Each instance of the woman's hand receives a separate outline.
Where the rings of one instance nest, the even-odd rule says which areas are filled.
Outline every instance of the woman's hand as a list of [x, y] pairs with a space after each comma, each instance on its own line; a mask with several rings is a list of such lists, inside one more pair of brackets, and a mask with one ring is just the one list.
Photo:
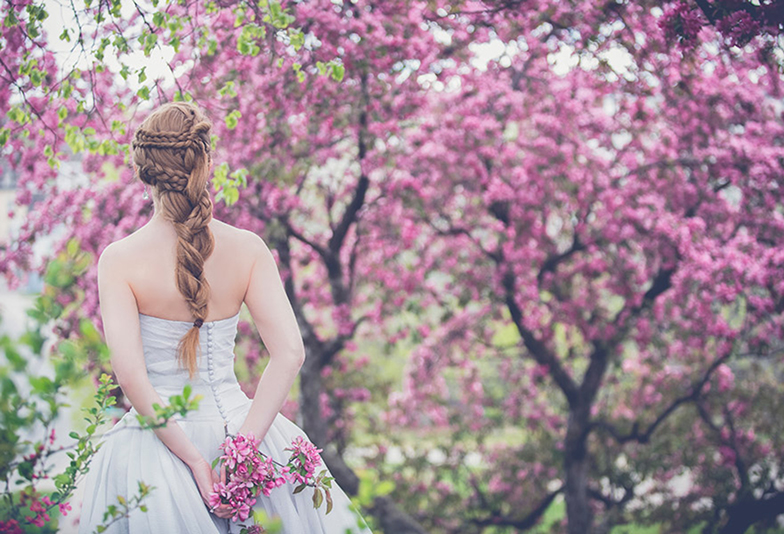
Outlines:
[[225, 468], [221, 470], [221, 475], [211, 468], [208, 462], [202, 457], [192, 465], [189, 465], [197, 484], [202, 499], [206, 506], [218, 517], [226, 519], [231, 517], [231, 510], [228, 504], [221, 504], [213, 510], [210, 506], [209, 498], [213, 491], [213, 484], [219, 482], [225, 482]]

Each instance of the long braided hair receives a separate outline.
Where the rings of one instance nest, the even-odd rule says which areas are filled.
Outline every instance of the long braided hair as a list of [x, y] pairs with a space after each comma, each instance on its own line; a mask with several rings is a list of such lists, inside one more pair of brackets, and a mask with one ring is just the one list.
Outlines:
[[176, 249], [176, 278], [178, 289], [186, 299], [195, 319], [193, 327], [189, 329], [178, 344], [178, 360], [181, 366], [188, 369], [191, 379], [195, 374], [197, 367], [197, 351], [201, 351], [199, 340], [199, 328], [207, 316], [210, 287], [203, 275], [204, 262], [214, 250], [214, 238], [208, 226], [212, 218], [213, 204], [207, 188], [209, 173], [211, 142], [210, 137], [211, 123], [194, 104], [183, 102], [170, 102], [156, 109], [137, 129], [132, 143], [134, 160], [140, 180], [157, 190], [162, 217], [173, 223], [178, 237]]

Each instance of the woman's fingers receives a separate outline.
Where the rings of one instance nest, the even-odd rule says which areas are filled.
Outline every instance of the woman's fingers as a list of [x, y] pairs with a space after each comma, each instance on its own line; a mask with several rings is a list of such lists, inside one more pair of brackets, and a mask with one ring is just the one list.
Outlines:
[[[231, 518], [232, 514], [231, 508], [228, 504], [222, 503], [213, 509], [207, 504], [210, 511], [212, 513], [218, 517], [223, 519], [227, 519]], [[216, 470], [211, 470], [211, 479], [212, 483], [221, 483], [225, 484], [227, 479], [226, 467], [224, 463], [221, 463], [220, 467]], [[202, 496], [206, 503], [209, 503], [209, 494], [206, 498]]]
[[227, 504], [220, 504], [216, 509], [212, 511], [218, 517], [226, 519], [231, 517], [231, 511]]

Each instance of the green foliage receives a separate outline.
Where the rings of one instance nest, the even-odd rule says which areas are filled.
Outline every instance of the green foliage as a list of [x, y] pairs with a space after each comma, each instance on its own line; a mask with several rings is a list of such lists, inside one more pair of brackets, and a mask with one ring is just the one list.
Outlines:
[[30, 115], [24, 110], [20, 107], [15, 105], [10, 108], [6, 114], [7, 118], [11, 121], [16, 123], [20, 125], [23, 125], [30, 121]]
[[[327, 470], [322, 470], [317, 476], [312, 499], [315, 508], [319, 508], [321, 505], [324, 499], [326, 499], [326, 513], [328, 514], [333, 508], [333, 500], [330, 491], [334, 477], [327, 476]], [[301, 485], [295, 491], [295, 493], [300, 490]]]
[[107, 410], [116, 403], [116, 398], [110, 394], [116, 387], [108, 374], [102, 374], [99, 380], [100, 385], [94, 397], [96, 405], [82, 410], [87, 414], [84, 419], [88, 424], [83, 434], [73, 431], [68, 435], [77, 441], [66, 454], [72, 460], [64, 472], [53, 477], [57, 491], [52, 496], [52, 500], [58, 504], [67, 500], [75, 489], [79, 476], [87, 473], [91, 459], [101, 446], [95, 443], [96, 430], [107, 421], [106, 414]]
[[[95, 10], [90, 0], [81, 7], [71, 5], [74, 24], [63, 26], [56, 38], [80, 50], [87, 68], [73, 68], [67, 72], [45, 69], [36, 50], [47, 48], [47, 38], [41, 22], [49, 18], [48, 3], [11, 4], [1, 20], [6, 28], [24, 28], [25, 50], [13, 68], [13, 79], [7, 81], [12, 93], [9, 101], [16, 103], [5, 112], [9, 122], [0, 129], [0, 147], [6, 146], [11, 139], [24, 139], [30, 137], [29, 125], [43, 122], [36, 108], [32, 108], [28, 96], [35, 96], [39, 109], [54, 106], [58, 109], [58, 121], [33, 130], [54, 137], [47, 141], [51, 147], [45, 155], [50, 168], [57, 169], [66, 152], [61, 150], [63, 141], [74, 154], [86, 151], [103, 155], [126, 154], [130, 147], [114, 138], [111, 133], [125, 135], [125, 129], [113, 125], [108, 131], [98, 133], [94, 128], [85, 125], [85, 119], [95, 114], [97, 73], [108, 71], [109, 63], [119, 63], [119, 81], [129, 83], [133, 73], [139, 85], [127, 94], [143, 101], [153, 101], [162, 97], [159, 80], [149, 80], [145, 64], [139, 65], [132, 57], [137, 51], [150, 58], [154, 50], [169, 47], [176, 52], [186, 43], [207, 56], [216, 55], [219, 44], [206, 27], [193, 27], [193, 14], [172, 12], [168, 7], [175, 2], [154, 0], [151, 6], [136, 5], [143, 22], [140, 33], [123, 21], [120, 0], [111, 0], [101, 9]], [[255, 56], [260, 53], [270, 30], [296, 54], [305, 51], [305, 32], [298, 26], [296, 16], [279, 1], [262, 0], [254, 4], [240, 3], [226, 9], [215, 2], [207, 2], [204, 7], [208, 15], [231, 8], [238, 29], [236, 47], [241, 55]], [[306, 69], [303, 62], [294, 62], [295, 76], [303, 83], [312, 72], [330, 76], [336, 82], [342, 81], [345, 70], [338, 58], [319, 64], [318, 69]], [[237, 175], [221, 197], [230, 205], [239, 198], [235, 185], [246, 182]], [[236, 128], [242, 115], [235, 109], [227, 112], [223, 118], [230, 129]], [[173, 99], [192, 101], [192, 96], [177, 89]], [[222, 94], [234, 98], [239, 88], [228, 86]], [[75, 102], [75, 108], [72, 112], [62, 104], [66, 101]], [[116, 101], [117, 108], [123, 109], [133, 102]], [[82, 32], [89, 26], [91, 32]]]
[[143, 428], [147, 428], [152, 429], [167, 426], [168, 420], [177, 415], [185, 416], [189, 411], [197, 410], [202, 395], [197, 395], [189, 399], [192, 389], [191, 384], [186, 384], [181, 395], [173, 395], [169, 397], [169, 405], [161, 407], [157, 402], [152, 405], [155, 412], [155, 416], [144, 416], [140, 414], [136, 415], [137, 419]]
[[236, 85], [234, 81], [228, 80], [218, 92], [222, 96], [235, 97], [237, 96]]
[[[253, 523], [262, 527], [267, 534], [275, 534], [281, 532], [283, 528], [282, 520], [278, 516], [269, 517], [267, 513], [264, 510], [258, 509], [253, 511]], [[247, 534], [251, 531], [248, 528], [243, 526], [240, 530], [240, 534]]]
[[[29, 331], [17, 342], [4, 335], [0, 341], [5, 351], [9, 365], [0, 367], [0, 434], [3, 438], [0, 442], [0, 477], [6, 483], [2, 498], [5, 507], [0, 512], [2, 520], [15, 519], [21, 522], [26, 521], [24, 501], [40, 496], [35, 484], [42, 479], [51, 478], [56, 490], [49, 497], [52, 503], [50, 509], [66, 502], [72, 495], [80, 476], [88, 472], [90, 460], [100, 446], [95, 444], [96, 431], [106, 420], [106, 411], [117, 402], [111, 392], [115, 387], [108, 374], [103, 374], [99, 381], [100, 385], [94, 397], [94, 405], [84, 409], [87, 426], [84, 433], [73, 431], [69, 435], [75, 442], [70, 446], [54, 450], [54, 435], [51, 430], [63, 407], [68, 406], [62, 399], [66, 386], [75, 382], [82, 372], [74, 366], [56, 364], [54, 378], [34, 373], [28, 366], [29, 360], [22, 352], [40, 353], [44, 347], [39, 330]], [[62, 473], [52, 474], [47, 461], [50, 455], [63, 451], [71, 461]], [[29, 393], [22, 396], [16, 383], [27, 380]], [[43, 439], [36, 441], [24, 438], [40, 433]], [[21, 493], [10, 489], [24, 484]], [[90, 333], [89, 327], [84, 327], [85, 332]], [[38, 312], [39, 318], [47, 316]]]
[[256, 41], [263, 39], [266, 34], [265, 28], [252, 23], [247, 23], [243, 28], [237, 40], [237, 49], [240, 54], [245, 55], [254, 56], [258, 55], [261, 49]]
[[233, 129], [237, 127], [239, 120], [242, 115], [240, 111], [235, 109], [228, 114], [225, 118], [226, 125], [229, 129]]
[[292, 47], [296, 50], [300, 50], [303, 45], [305, 41], [304, 34], [301, 29], [295, 28], [289, 28], [288, 34], [290, 43]]
[[158, 42], [158, 36], [156, 33], [148, 32], [143, 32], [139, 37], [138, 41], [142, 48], [145, 57], [149, 57], [153, 48], [155, 47]]
[[328, 62], [317, 61], [316, 64], [317, 69], [320, 75], [328, 75], [338, 82], [342, 81], [345, 73], [345, 67], [337, 60], [335, 59]]
[[266, 12], [263, 18], [263, 22], [270, 24], [274, 27], [280, 29], [286, 28], [294, 22], [295, 18], [288, 13], [288, 11], [281, 6], [280, 2], [274, 1], [260, 0], [258, 4], [261, 9]]
[[109, 505], [103, 515], [103, 523], [97, 526], [95, 532], [100, 533], [105, 532], [111, 524], [128, 517], [132, 511], [138, 509], [142, 512], [147, 512], [147, 507], [143, 502], [154, 488], [154, 486], [149, 486], [141, 481], [138, 481], [138, 493], [127, 499], [119, 495], [117, 497], [117, 504]]
[[214, 187], [217, 192], [215, 196], [216, 201], [223, 201], [229, 206], [236, 202], [239, 197], [239, 188], [247, 186], [248, 170], [243, 168], [237, 169], [229, 173], [229, 168], [228, 163], [224, 162], [215, 167], [213, 173], [213, 183]]
[[[45, 513], [57, 517], [58, 505], [67, 503], [81, 478], [88, 472], [92, 458], [101, 446], [99, 430], [109, 421], [108, 413], [116, 404], [118, 389], [109, 374], [101, 372], [97, 388], [89, 405], [82, 408], [84, 430], [75, 429], [69, 433], [70, 443], [59, 447], [53, 429], [65, 408], [70, 406], [65, 400], [73, 397], [73, 391], [87, 376], [109, 363], [109, 353], [101, 335], [90, 320], [81, 317], [69, 338], [47, 343], [52, 324], [70, 316], [83, 299], [75, 283], [93, 261], [92, 256], [82, 251], [77, 240], [71, 239], [60, 254], [49, 263], [44, 277], [45, 287], [27, 313], [34, 323], [16, 340], [5, 334], [0, 337], [0, 349], [6, 356], [0, 363], [0, 483], [4, 488], [0, 496], [0, 521], [16, 520], [29, 532], [56, 532], [56, 521], [39, 528], [31, 526], [36, 514], [29, 511], [30, 502], [43, 502], [46, 496], [50, 504], [44, 504]], [[198, 406], [198, 396], [191, 399], [191, 390], [186, 386], [182, 394], [170, 397], [171, 405], [157, 408], [158, 421], [142, 426], [147, 429], [166, 424], [167, 419], [177, 414], [184, 415]], [[118, 495], [118, 503], [107, 510], [104, 527], [137, 509], [145, 511], [143, 501], [151, 489], [139, 480], [139, 494], [128, 499]], [[51, 460], [55, 454], [65, 454], [69, 460], [62, 472], [55, 472]], [[45, 479], [52, 488], [45, 495], [38, 487]]]
[[362, 509], [371, 509], [375, 502], [376, 498], [388, 495], [394, 490], [394, 483], [387, 478], [382, 481], [379, 475], [379, 472], [373, 469], [366, 468], [355, 471], [360, 479], [359, 490], [357, 495], [351, 498], [352, 503], [351, 507], [351, 511], [356, 514], [358, 526], [365, 523], [372, 531], [376, 531], [380, 528], [376, 525], [372, 516], [363, 517], [360, 511]]

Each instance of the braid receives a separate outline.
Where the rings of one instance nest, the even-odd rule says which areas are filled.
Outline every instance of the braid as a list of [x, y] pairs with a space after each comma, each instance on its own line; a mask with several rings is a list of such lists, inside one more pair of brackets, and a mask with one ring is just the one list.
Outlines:
[[142, 148], [146, 147], [159, 148], [168, 148], [172, 149], [193, 147], [197, 142], [201, 142], [198, 136], [198, 132], [193, 131], [176, 134], [165, 132], [160, 133], [146, 132], [140, 129], [137, 133], [136, 137], [133, 143], [134, 148]]
[[204, 262], [214, 250], [214, 238], [208, 226], [212, 218], [213, 204], [206, 187], [209, 176], [208, 161], [211, 146], [209, 135], [211, 124], [194, 105], [182, 102], [164, 104], [147, 118], [137, 130], [132, 143], [134, 160], [141, 180], [158, 190], [162, 216], [173, 223], [177, 236], [175, 277], [178, 289], [185, 298], [195, 320], [193, 325], [179, 342], [178, 349], [179, 362], [188, 368], [191, 379], [197, 370], [196, 357], [200, 350], [199, 329], [207, 315], [210, 287], [203, 275]]

